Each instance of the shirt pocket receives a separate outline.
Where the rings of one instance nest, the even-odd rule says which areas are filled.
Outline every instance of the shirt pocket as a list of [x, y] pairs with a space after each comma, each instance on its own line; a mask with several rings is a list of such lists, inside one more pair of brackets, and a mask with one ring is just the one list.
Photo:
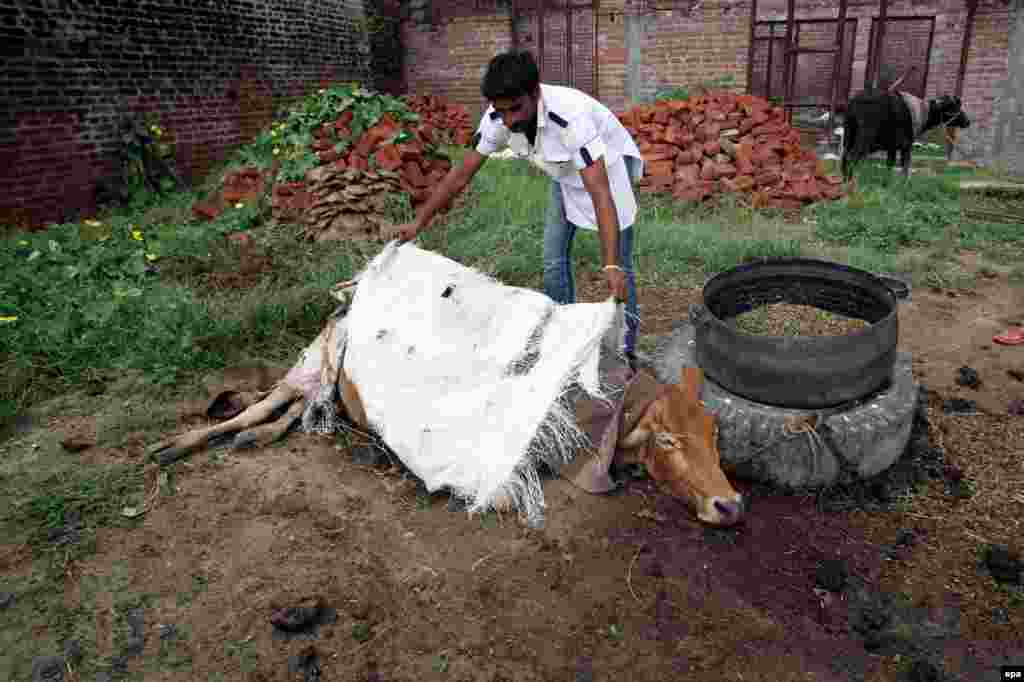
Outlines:
[[553, 144], [545, 139], [543, 148], [537, 160], [539, 165], [552, 177], [561, 179], [568, 178], [576, 174], [576, 169], [574, 165], [570, 151], [565, 146]]

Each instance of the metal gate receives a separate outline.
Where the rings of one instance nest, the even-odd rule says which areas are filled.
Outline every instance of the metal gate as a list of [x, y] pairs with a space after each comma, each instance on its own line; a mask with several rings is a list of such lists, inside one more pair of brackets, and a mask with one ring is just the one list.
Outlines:
[[899, 89], [925, 99], [929, 66], [929, 57], [934, 36], [935, 17], [887, 17], [880, 45], [876, 44], [879, 18], [874, 16], [871, 26], [869, 55], [865, 79], [865, 89], [871, 89], [871, 76], [878, 67], [878, 88], [886, 89], [901, 78]]
[[541, 80], [545, 83], [573, 87], [598, 98], [597, 32], [596, 27], [598, 0], [512, 0], [513, 47], [530, 51], [539, 65]]
[[[796, 108], [816, 107], [829, 108], [832, 94], [832, 78], [835, 54], [827, 50], [835, 45], [837, 30], [837, 20], [831, 19], [795, 20], [793, 33], [794, 53], [794, 84], [791, 104]], [[787, 21], [756, 21], [751, 51], [751, 93], [761, 97], [784, 99], [786, 87], [786, 41]], [[838, 73], [837, 108], [844, 109], [849, 95], [852, 82], [854, 47], [857, 28], [857, 19], [845, 19], [845, 32]]]

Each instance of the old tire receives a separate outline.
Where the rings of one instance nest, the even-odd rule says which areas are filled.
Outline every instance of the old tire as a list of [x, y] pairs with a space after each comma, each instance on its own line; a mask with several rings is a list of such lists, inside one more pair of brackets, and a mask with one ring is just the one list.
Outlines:
[[[870, 273], [836, 263], [804, 258], [781, 258], [746, 264], [713, 276], [704, 286], [704, 304], [690, 307], [690, 320], [696, 331], [696, 362], [713, 381], [732, 393], [758, 403], [801, 409], [821, 409], [853, 401], [882, 389], [891, 379], [898, 338], [897, 300], [890, 286]], [[775, 337], [743, 334], [728, 324], [728, 320], [762, 305], [781, 302], [814, 306], [830, 312], [867, 321], [869, 325], [848, 335], [813, 337]]]
[[[870, 478], [890, 468], [907, 448], [918, 400], [918, 386], [913, 379], [911, 355], [898, 352], [894, 363], [892, 380], [882, 389], [853, 402], [822, 410], [805, 410], [767, 405], [748, 400], [729, 391], [706, 376], [700, 394], [705, 410], [716, 416], [718, 424], [718, 443], [723, 468], [728, 474], [786, 489], [818, 489]], [[681, 367], [695, 367], [695, 330], [691, 324], [684, 322], [676, 325], [671, 333], [660, 338], [647, 364], [660, 383], [679, 383]], [[805, 430], [793, 431], [791, 424], [814, 420], [813, 435]]]

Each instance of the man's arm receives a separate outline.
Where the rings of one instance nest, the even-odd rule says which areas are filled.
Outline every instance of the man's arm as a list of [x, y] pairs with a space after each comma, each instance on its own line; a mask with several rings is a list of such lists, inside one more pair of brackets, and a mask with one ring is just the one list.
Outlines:
[[618, 239], [620, 226], [617, 211], [612, 194], [605, 164], [604, 156], [598, 158], [580, 172], [584, 185], [591, 197], [595, 210], [602, 249], [602, 265], [618, 265]]
[[421, 208], [419, 214], [413, 222], [399, 229], [404, 233], [408, 233], [410, 239], [417, 233], [425, 229], [434, 215], [468, 184], [483, 165], [489, 154], [499, 150], [507, 142], [509, 131], [497, 122], [493, 114], [493, 107], [489, 106], [482, 116], [481, 121], [461, 165], [457, 167], [453, 167]]
[[438, 210], [447, 205], [451, 199], [465, 188], [486, 161], [487, 157], [474, 149], [468, 149], [461, 165], [452, 167], [445, 177], [421, 208], [413, 224], [415, 225], [418, 231], [424, 230]]

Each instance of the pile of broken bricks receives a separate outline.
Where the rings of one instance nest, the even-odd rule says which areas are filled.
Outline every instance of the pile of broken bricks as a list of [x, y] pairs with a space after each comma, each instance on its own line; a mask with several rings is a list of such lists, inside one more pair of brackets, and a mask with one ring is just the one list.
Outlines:
[[739, 194], [747, 198], [752, 206], [759, 208], [798, 209], [810, 202], [838, 199], [843, 193], [840, 176], [828, 174], [814, 152], [801, 148], [799, 132], [788, 124], [784, 110], [759, 97], [727, 91], [710, 91], [683, 100], [667, 100], [635, 107], [618, 117], [636, 140], [645, 163], [645, 173], [638, 186], [641, 192], [669, 193], [678, 200], [699, 201], [723, 193]]
[[[403, 126], [387, 113], [357, 139], [352, 139], [352, 110], [347, 110], [336, 119], [314, 129], [310, 149], [316, 154], [318, 165], [306, 173], [304, 180], [292, 182], [275, 182], [270, 190], [272, 218], [278, 222], [305, 225], [307, 238], [312, 240], [385, 239], [390, 228], [385, 209], [388, 196], [403, 191], [409, 195], [412, 208], [416, 209], [430, 197], [432, 187], [436, 187], [451, 168], [451, 162], [434, 147], [445, 138], [429, 117], [423, 118], [414, 126]], [[204, 220], [212, 220], [234, 202], [249, 202], [259, 197], [267, 180], [277, 174], [276, 164], [264, 172], [254, 166], [236, 169], [225, 176], [220, 193], [193, 206], [193, 215]], [[336, 151], [335, 146], [340, 139], [350, 142], [343, 153]], [[459, 116], [446, 114], [443, 121], [459, 123]]]
[[418, 115], [422, 124], [426, 124], [443, 137], [443, 142], [465, 147], [471, 140], [473, 132], [468, 112], [465, 106], [459, 105], [447, 104], [440, 97], [429, 95], [411, 95], [403, 98], [409, 110]]

